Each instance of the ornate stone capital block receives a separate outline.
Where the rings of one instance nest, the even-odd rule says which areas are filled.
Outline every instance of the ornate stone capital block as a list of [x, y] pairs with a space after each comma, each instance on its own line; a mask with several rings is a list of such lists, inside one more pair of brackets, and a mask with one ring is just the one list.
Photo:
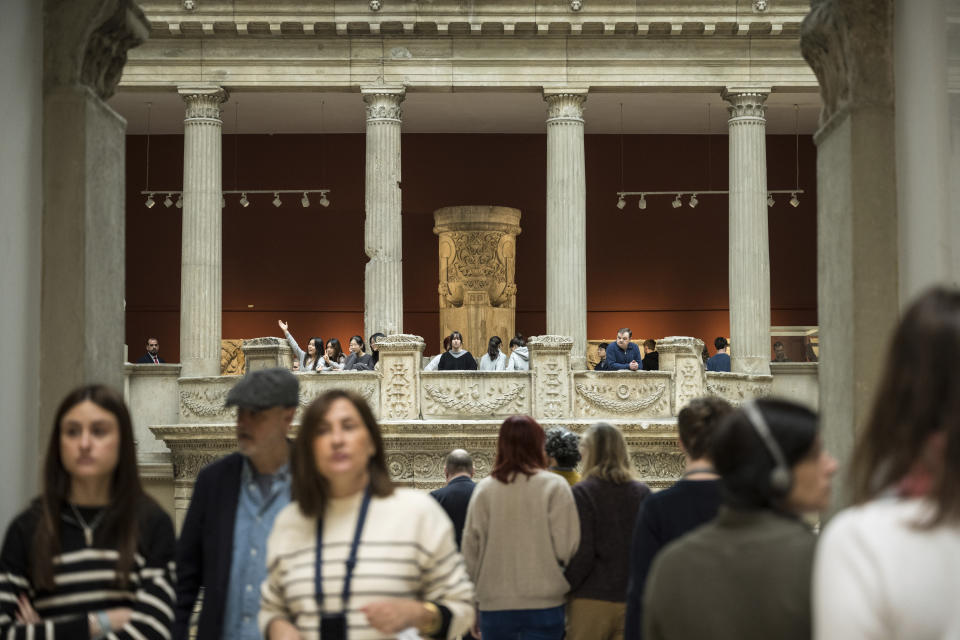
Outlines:
[[213, 85], [188, 85], [178, 87], [178, 93], [184, 101], [186, 106], [185, 124], [210, 124], [223, 125], [220, 116], [222, 103], [226, 102], [229, 96], [228, 92], [224, 88]]
[[571, 392], [571, 375], [570, 356], [573, 345], [573, 339], [565, 336], [545, 335], [532, 337], [526, 342], [530, 355], [533, 390], [533, 416], [539, 420], [552, 420], [573, 418], [573, 402]]
[[670, 336], [657, 341], [657, 349], [660, 354], [660, 362], [661, 370], [673, 371], [673, 383], [672, 414], [676, 415], [693, 399], [705, 395], [706, 391], [705, 371], [701, 355], [704, 343], [697, 338]]
[[547, 125], [566, 124], [576, 124], [583, 125], [584, 104], [587, 98], [588, 89], [544, 89], [544, 99], [547, 103]]
[[771, 87], [726, 87], [722, 93], [723, 99], [729, 103], [728, 110], [730, 116], [729, 123], [733, 124], [754, 122], [758, 124], [765, 123], [765, 114], [766, 110], [765, 101], [771, 90]]
[[402, 120], [402, 110], [400, 106], [405, 97], [405, 87], [383, 85], [379, 86], [362, 87], [361, 91], [364, 101], [367, 105], [366, 111], [368, 124], [385, 123], [400, 124]]
[[244, 354], [246, 372], [279, 367], [290, 368], [292, 360], [292, 351], [285, 339], [274, 337], [262, 337], [243, 341], [242, 349]]
[[377, 346], [380, 353], [379, 364], [381, 376], [380, 395], [380, 420], [403, 420], [418, 419], [420, 415], [420, 365], [425, 344], [420, 336], [405, 334], [393, 334], [377, 340]]

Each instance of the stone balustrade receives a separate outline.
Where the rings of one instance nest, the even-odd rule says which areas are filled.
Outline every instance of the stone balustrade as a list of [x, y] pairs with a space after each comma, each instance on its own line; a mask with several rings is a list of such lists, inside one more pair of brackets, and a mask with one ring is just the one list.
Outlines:
[[[395, 481], [420, 488], [434, 488], [443, 485], [443, 457], [453, 448], [464, 448], [474, 455], [478, 478], [488, 474], [494, 458], [498, 430], [505, 416], [529, 413], [545, 427], [561, 425], [581, 433], [594, 421], [602, 420], [617, 426], [625, 435], [637, 476], [653, 486], [669, 486], [682, 472], [683, 460], [676, 443], [676, 414], [692, 399], [709, 393], [737, 404], [750, 397], [770, 395], [773, 376], [705, 373], [700, 356], [702, 341], [676, 336], [658, 341], [662, 371], [595, 372], [571, 369], [572, 339], [560, 336], [536, 336], [529, 339], [531, 370], [518, 372], [422, 371], [423, 339], [416, 335], [396, 334], [379, 340], [380, 362], [377, 372], [296, 373], [300, 384], [300, 405], [295, 418], [295, 431], [305, 407], [326, 390], [348, 388], [365, 398], [381, 422], [389, 467]], [[235, 450], [235, 409], [224, 407], [225, 398], [240, 376], [177, 378], [179, 368], [128, 365], [129, 399], [136, 424], [148, 426], [155, 440], [140, 451], [141, 456], [165, 454], [172, 465], [174, 503], [178, 524], [186, 513], [196, 475], [203, 466]], [[276, 338], [261, 338], [244, 343], [245, 360], [255, 368], [290, 365], [290, 353], [284, 342]], [[784, 388], [801, 390], [809, 405], [809, 371], [798, 378]]]

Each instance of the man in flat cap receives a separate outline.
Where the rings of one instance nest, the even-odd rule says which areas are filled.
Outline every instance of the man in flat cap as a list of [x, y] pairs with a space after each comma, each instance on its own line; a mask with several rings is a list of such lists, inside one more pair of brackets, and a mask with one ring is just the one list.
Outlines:
[[226, 400], [226, 406], [237, 406], [237, 435], [239, 451], [206, 466], [199, 473], [177, 547], [177, 601], [174, 639], [186, 640], [199, 589], [205, 588], [196, 637], [206, 639], [257, 640], [261, 638], [257, 624], [261, 583], [266, 575], [266, 542], [276, 516], [290, 501], [290, 442], [287, 438], [299, 399], [299, 385], [296, 377], [286, 369], [277, 368], [250, 372], [231, 389]]

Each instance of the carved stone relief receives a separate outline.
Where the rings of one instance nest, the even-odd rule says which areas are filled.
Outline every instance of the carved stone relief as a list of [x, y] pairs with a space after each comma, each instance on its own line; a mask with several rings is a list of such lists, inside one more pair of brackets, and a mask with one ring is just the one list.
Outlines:
[[670, 452], [635, 452], [631, 454], [631, 460], [641, 479], [652, 478], [660, 478], [677, 479], [682, 475], [685, 464], [685, 460], [682, 454]]
[[734, 406], [739, 406], [744, 402], [752, 398], [768, 397], [772, 391], [772, 376], [751, 376], [743, 374], [732, 374], [709, 372], [707, 376], [706, 390], [709, 395], [722, 398]]
[[413, 403], [411, 367], [408, 363], [393, 360], [386, 368], [384, 380], [385, 387], [384, 396], [386, 402], [383, 408], [386, 417], [390, 419], [402, 419], [410, 417], [413, 408]]
[[450, 373], [426, 374], [421, 376], [423, 391], [423, 406], [422, 410], [424, 419], [441, 419], [461, 416], [478, 417], [503, 417], [519, 413], [530, 413], [530, 406], [528, 398], [529, 380], [528, 376], [523, 375], [504, 378], [495, 374], [492, 378], [487, 372]]
[[645, 380], [646, 374], [620, 375], [609, 375], [593, 373], [575, 375], [576, 403], [576, 416], [582, 417], [608, 416], [613, 415], [624, 418], [665, 417], [670, 416], [670, 399], [669, 378], [663, 376], [656, 380]]

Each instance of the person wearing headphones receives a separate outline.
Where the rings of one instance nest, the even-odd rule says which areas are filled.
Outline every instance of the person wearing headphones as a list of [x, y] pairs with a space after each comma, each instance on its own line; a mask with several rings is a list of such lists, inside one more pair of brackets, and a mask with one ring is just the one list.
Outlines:
[[782, 400], [749, 401], [719, 424], [713, 447], [713, 465], [720, 477], [723, 503], [715, 519], [665, 548], [653, 562], [643, 597], [645, 640], [686, 640], [691, 638], [807, 640], [811, 639], [811, 577], [816, 537], [800, 515], [824, 510], [828, 506], [832, 478], [838, 464], [822, 446], [816, 414], [804, 407]]

